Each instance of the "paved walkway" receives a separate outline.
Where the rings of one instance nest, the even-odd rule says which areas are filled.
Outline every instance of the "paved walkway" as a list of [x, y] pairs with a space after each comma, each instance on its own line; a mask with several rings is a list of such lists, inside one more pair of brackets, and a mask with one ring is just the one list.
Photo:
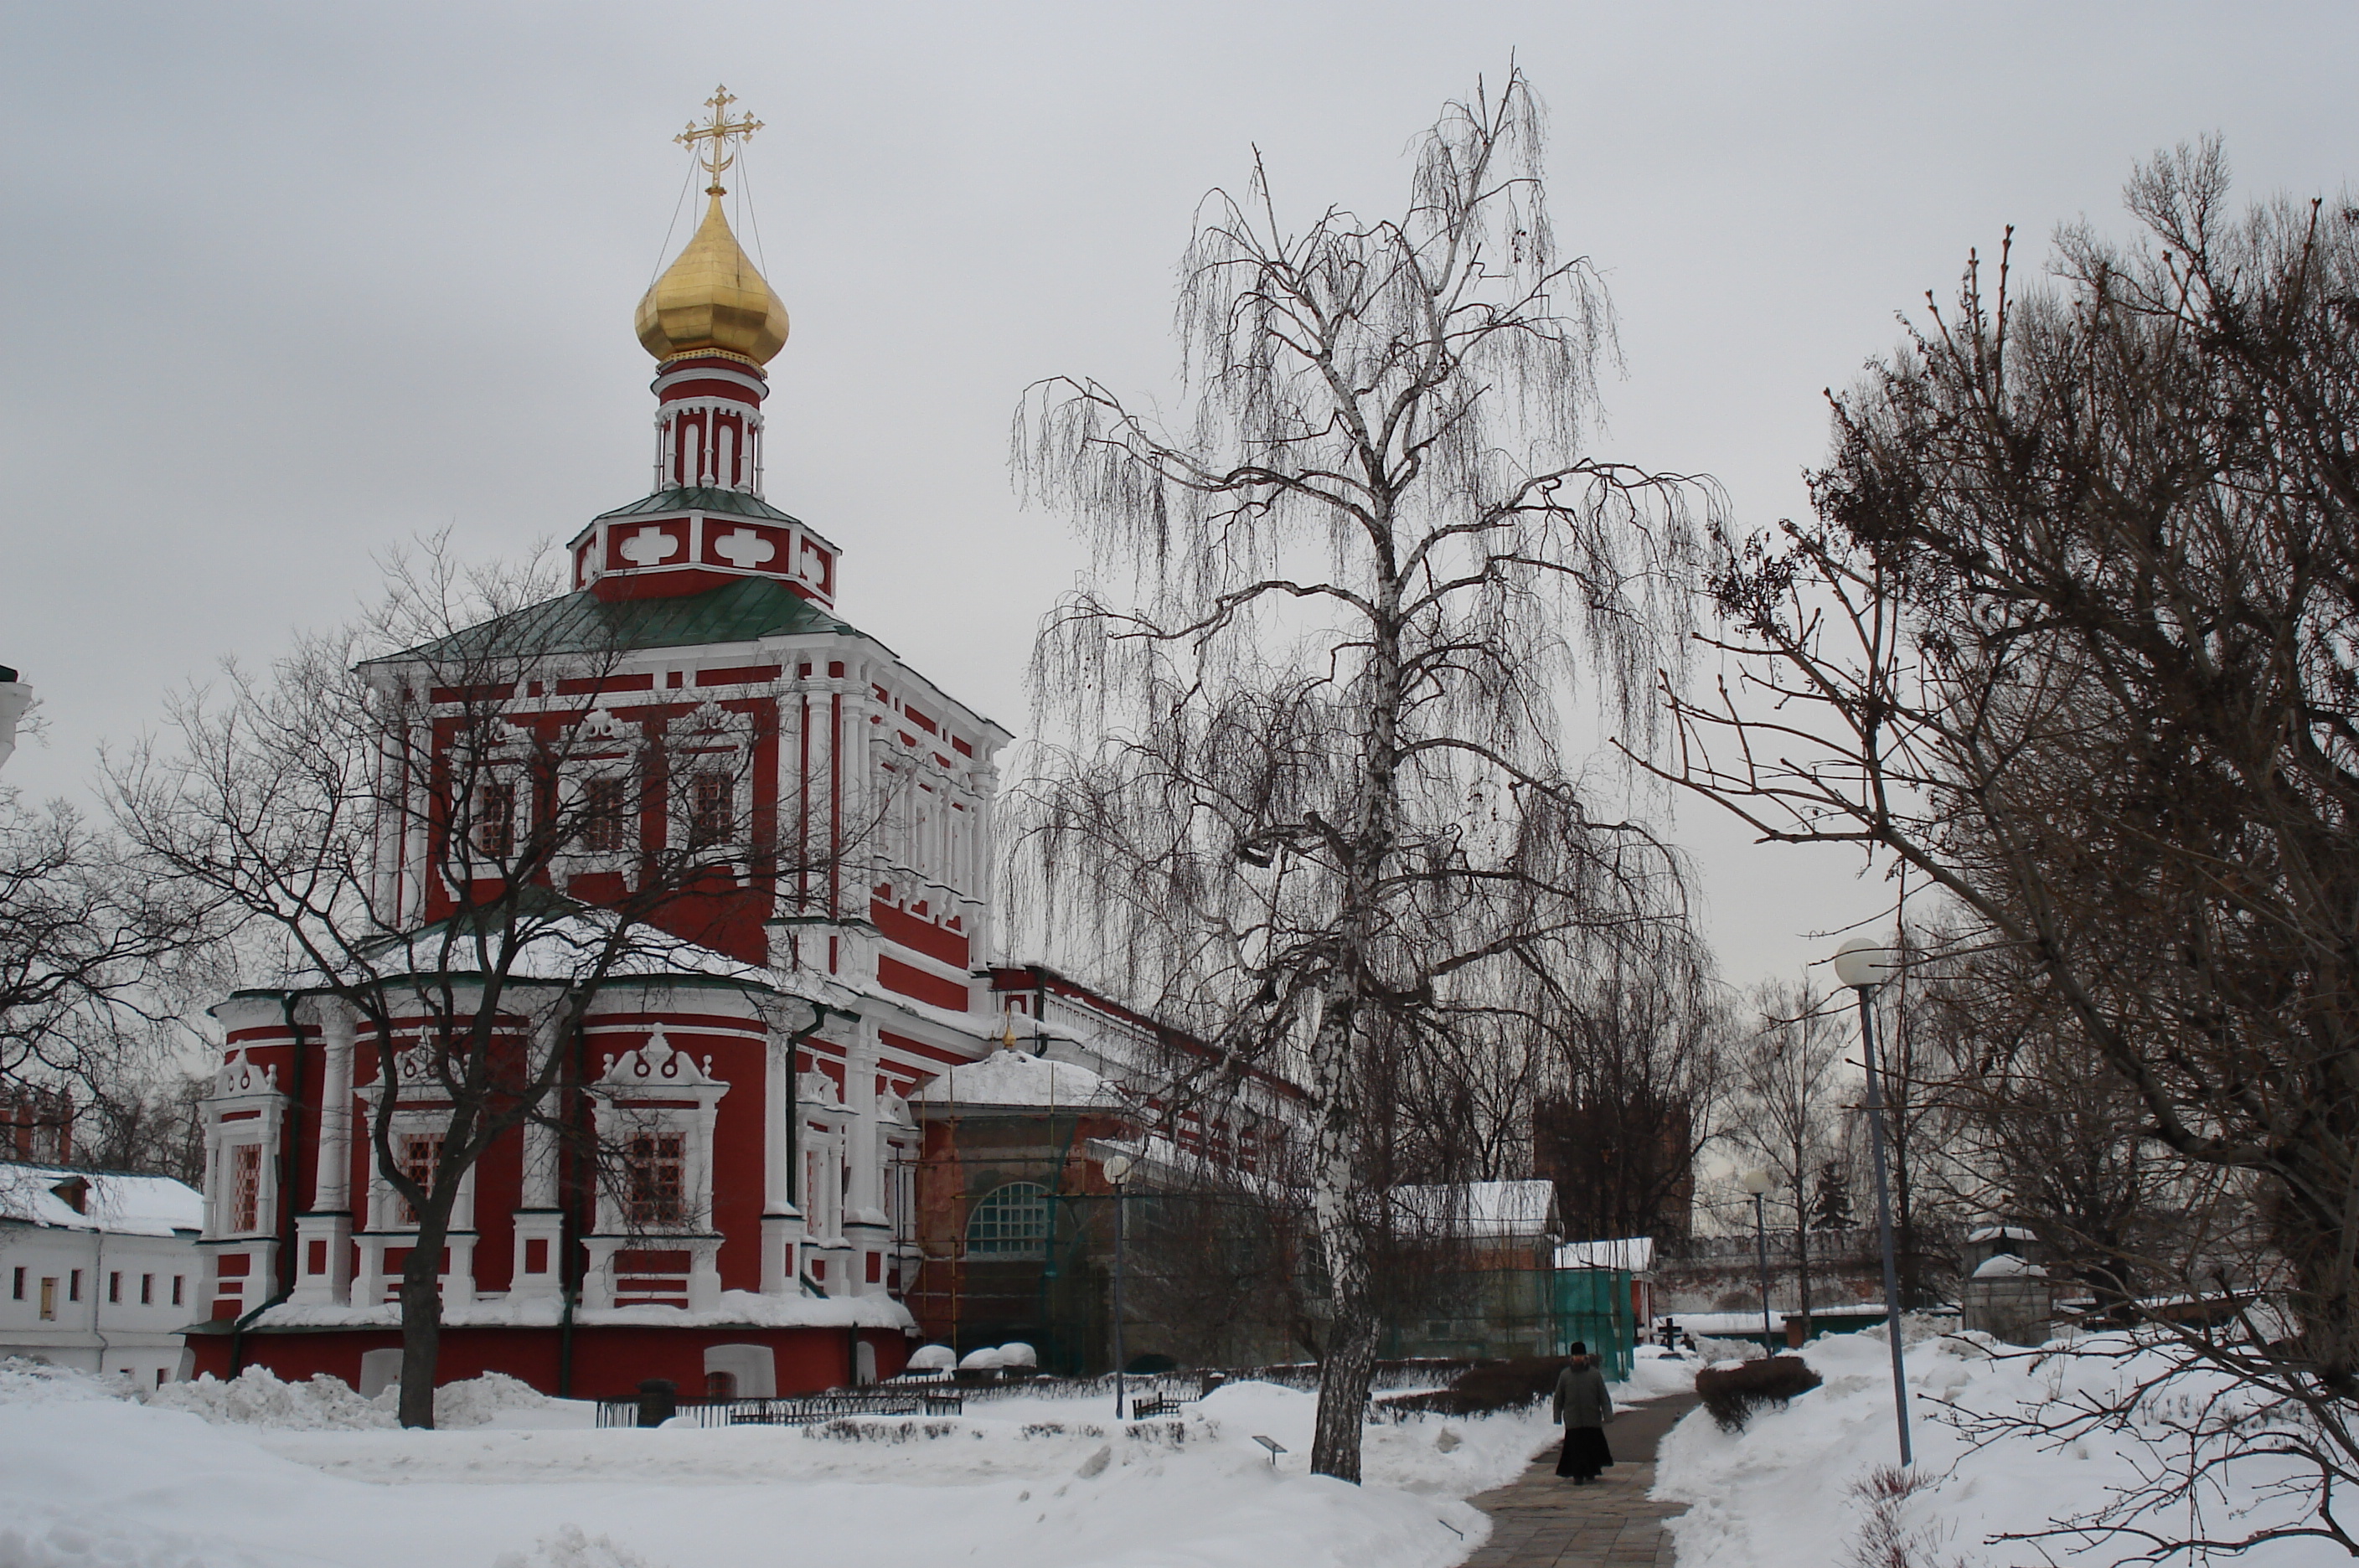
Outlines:
[[1581, 1487], [1553, 1474], [1559, 1442], [1553, 1442], [1522, 1477], [1508, 1486], [1468, 1499], [1493, 1518], [1494, 1530], [1489, 1541], [1468, 1559], [1464, 1568], [1672, 1568], [1675, 1546], [1659, 1521], [1684, 1510], [1680, 1506], [1648, 1500], [1655, 1475], [1654, 1457], [1660, 1439], [1697, 1401], [1687, 1394], [1624, 1408], [1605, 1431], [1617, 1462], [1596, 1482]]

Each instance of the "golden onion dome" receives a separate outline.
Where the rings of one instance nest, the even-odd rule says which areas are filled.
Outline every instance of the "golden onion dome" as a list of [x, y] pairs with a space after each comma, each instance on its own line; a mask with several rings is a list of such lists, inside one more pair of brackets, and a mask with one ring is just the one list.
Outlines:
[[765, 365], [783, 346], [790, 330], [786, 309], [737, 242], [723, 212], [719, 191], [713, 190], [701, 224], [679, 256], [641, 298], [635, 317], [636, 334], [646, 349], [660, 362], [701, 351], [718, 351]]

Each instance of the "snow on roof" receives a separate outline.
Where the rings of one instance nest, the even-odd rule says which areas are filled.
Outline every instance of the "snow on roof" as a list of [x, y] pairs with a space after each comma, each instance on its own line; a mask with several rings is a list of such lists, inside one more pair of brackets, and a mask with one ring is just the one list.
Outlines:
[[2047, 1271], [2042, 1268], [2009, 1254], [2000, 1253], [1990, 1258], [1974, 1269], [1972, 1277], [1977, 1279], [2026, 1278], [2046, 1278]]
[[1410, 1215], [1443, 1222], [1455, 1235], [1474, 1236], [1532, 1236], [1557, 1232], [1554, 1183], [1542, 1180], [1402, 1186], [1393, 1190], [1395, 1202]]
[[1564, 1244], [1556, 1250], [1555, 1267], [1560, 1269], [1614, 1269], [1643, 1274], [1652, 1270], [1655, 1240], [1650, 1236], [1595, 1240]]
[[1970, 1243], [2002, 1239], [2010, 1240], [2031, 1241], [2038, 1240], [2035, 1232], [2024, 1227], [2006, 1225], [1995, 1225], [1980, 1227], [1970, 1232], [1966, 1238]]
[[1109, 1080], [1090, 1069], [1006, 1048], [970, 1063], [954, 1066], [928, 1082], [919, 1092], [918, 1101], [929, 1105], [987, 1106], [1071, 1106], [1119, 1108], [1124, 1103]]
[[[604, 974], [611, 982], [673, 976], [723, 981], [759, 989], [776, 989], [774, 973], [642, 922], [627, 933], [623, 950]], [[532, 920], [506, 975], [514, 982], [575, 983], [614, 941], [618, 917], [592, 908], [578, 912]], [[383, 941], [367, 953], [370, 971], [387, 981], [408, 975], [466, 975], [477, 973], [473, 936], [448, 920]], [[312, 989], [322, 984], [320, 971], [307, 968], [288, 973], [264, 991]]]
[[[167, 1236], [179, 1230], [201, 1231], [203, 1221], [201, 1194], [172, 1178], [0, 1162], [0, 1219], [59, 1228], [94, 1230], [114, 1234]], [[88, 1183], [81, 1213], [55, 1189], [76, 1180]]]
[[[1763, 1312], [1757, 1308], [1741, 1312], [1678, 1312], [1658, 1315], [1656, 1324], [1669, 1322], [1680, 1330], [1706, 1337], [1757, 1337], [1762, 1331]], [[1888, 1311], [1882, 1302], [1844, 1302], [1828, 1306], [1814, 1306], [1810, 1314], [1813, 1321], [1827, 1323], [1886, 1318]], [[1774, 1309], [1770, 1312], [1772, 1332], [1781, 1331], [1789, 1314], [1787, 1310]], [[1937, 1308], [1919, 1312], [1912, 1309], [1912, 1315], [1950, 1315], [1955, 1309]]]

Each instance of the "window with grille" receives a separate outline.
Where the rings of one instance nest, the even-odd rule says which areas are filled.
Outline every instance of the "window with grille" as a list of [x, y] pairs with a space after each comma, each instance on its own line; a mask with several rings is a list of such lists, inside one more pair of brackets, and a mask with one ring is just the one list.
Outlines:
[[[401, 1138], [398, 1163], [403, 1176], [423, 1189], [430, 1188], [435, 1177], [444, 1139], [441, 1134], [407, 1134]], [[398, 1201], [398, 1224], [411, 1226], [419, 1223], [418, 1212], [405, 1196]]]
[[261, 1145], [255, 1143], [241, 1143], [232, 1149], [232, 1201], [231, 1229], [234, 1232], [248, 1232], [259, 1228], [260, 1212]]
[[478, 790], [474, 825], [474, 842], [481, 854], [496, 860], [509, 859], [515, 851], [516, 784], [506, 781], [495, 781], [483, 784]]
[[1043, 1254], [1049, 1228], [1049, 1205], [1046, 1189], [1036, 1183], [1020, 1181], [1005, 1184], [983, 1197], [971, 1211], [966, 1229], [967, 1251], [972, 1257], [1037, 1258]]
[[581, 847], [589, 853], [607, 855], [626, 853], [632, 846], [626, 780], [616, 776], [588, 779], [582, 787]]
[[734, 783], [725, 774], [705, 772], [693, 775], [689, 782], [689, 825], [690, 848], [702, 848], [729, 844], [735, 837]]
[[683, 1180], [684, 1135], [674, 1133], [650, 1133], [632, 1136], [625, 1151], [626, 1198], [625, 1208], [629, 1223], [638, 1226], [679, 1225], [687, 1218]]

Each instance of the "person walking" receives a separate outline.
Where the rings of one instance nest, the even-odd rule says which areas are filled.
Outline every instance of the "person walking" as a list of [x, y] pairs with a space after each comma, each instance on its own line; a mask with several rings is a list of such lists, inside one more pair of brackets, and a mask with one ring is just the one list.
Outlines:
[[1584, 1342], [1573, 1342], [1568, 1365], [1560, 1374], [1554, 1390], [1553, 1417], [1565, 1427], [1565, 1436], [1556, 1473], [1581, 1485], [1594, 1481], [1614, 1460], [1602, 1428], [1614, 1417], [1613, 1402], [1596, 1356], [1587, 1355]]

